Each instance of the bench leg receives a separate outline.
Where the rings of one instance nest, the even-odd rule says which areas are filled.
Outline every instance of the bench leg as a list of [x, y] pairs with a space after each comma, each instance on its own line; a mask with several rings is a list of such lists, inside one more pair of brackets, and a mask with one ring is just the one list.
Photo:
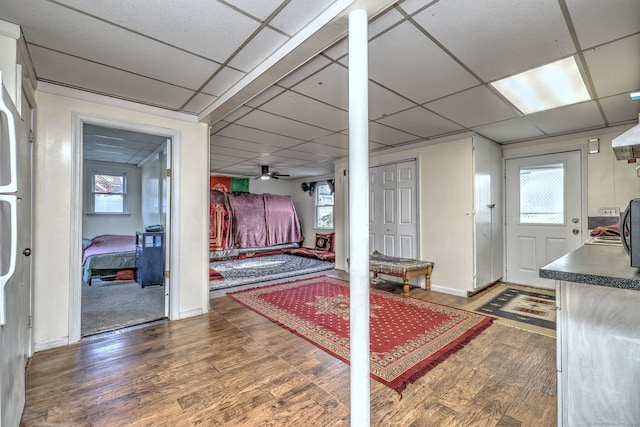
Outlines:
[[403, 288], [403, 293], [404, 297], [408, 297], [410, 288], [409, 280], [406, 276], [402, 279], [404, 279]]
[[430, 276], [432, 272], [432, 266], [428, 266], [430, 267], [427, 267], [427, 271], [425, 275], [425, 290], [429, 291], [430, 290], [431, 282]]

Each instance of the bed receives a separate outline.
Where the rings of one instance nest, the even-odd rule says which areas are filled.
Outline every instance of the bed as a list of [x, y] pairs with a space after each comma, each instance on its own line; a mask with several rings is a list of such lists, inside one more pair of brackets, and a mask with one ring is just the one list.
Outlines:
[[91, 279], [95, 276], [111, 276], [115, 277], [120, 270], [132, 270], [136, 268], [135, 236], [121, 235], [102, 235], [97, 236], [92, 239], [83, 239], [83, 254], [82, 269], [83, 273], [82, 280], [84, 284], [91, 285]]

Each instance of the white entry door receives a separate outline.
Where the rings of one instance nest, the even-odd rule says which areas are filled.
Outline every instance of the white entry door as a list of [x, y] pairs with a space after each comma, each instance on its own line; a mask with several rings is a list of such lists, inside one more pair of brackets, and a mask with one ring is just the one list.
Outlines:
[[505, 281], [554, 289], [554, 280], [539, 278], [540, 268], [582, 245], [582, 206], [581, 155], [580, 151], [567, 152], [506, 160], [506, 264]]

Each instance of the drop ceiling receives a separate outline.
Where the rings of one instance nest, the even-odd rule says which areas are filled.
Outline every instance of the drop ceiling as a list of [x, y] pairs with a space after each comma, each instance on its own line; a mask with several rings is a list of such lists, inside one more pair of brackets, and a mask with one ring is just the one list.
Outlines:
[[[640, 90], [640, 3], [636, 0], [540, 0], [515, 2], [511, 0], [408, 0], [395, 2], [383, 0], [250, 0], [128, 1], [89, 2], [82, 0], [3, 0], [0, 4], [0, 19], [20, 25], [40, 89], [72, 88], [190, 115], [211, 125], [211, 173], [256, 176], [262, 164], [295, 178], [332, 174], [334, 159], [348, 156], [348, 75], [347, 36], [348, 13], [359, 6], [369, 12], [369, 135], [371, 152], [471, 131], [503, 144], [637, 123], [640, 101], [632, 101], [628, 93]], [[569, 56], [576, 57], [590, 93], [590, 101], [528, 115], [522, 114], [489, 86], [490, 82]]]

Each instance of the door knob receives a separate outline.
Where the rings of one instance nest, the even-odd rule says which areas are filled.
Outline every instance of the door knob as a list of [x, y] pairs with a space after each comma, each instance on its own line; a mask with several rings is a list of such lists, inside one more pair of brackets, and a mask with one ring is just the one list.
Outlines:
[[577, 224], [579, 221], [579, 219], [577, 218], [573, 218], [572, 221], [572, 223]]
[[28, 257], [29, 256], [31, 255], [31, 249], [29, 248], [25, 248], [22, 252], [23, 255]]
[[575, 227], [572, 231], [574, 235], [576, 235], [580, 233], [580, 230], [576, 228]]

